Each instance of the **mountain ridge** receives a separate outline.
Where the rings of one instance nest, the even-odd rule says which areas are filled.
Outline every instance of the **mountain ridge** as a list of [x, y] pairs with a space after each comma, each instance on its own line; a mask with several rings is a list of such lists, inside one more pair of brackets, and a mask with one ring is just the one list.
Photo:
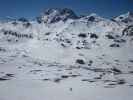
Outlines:
[[[55, 11], [57, 15], [56, 14], [56, 19], [54, 14], [51, 16], [55, 18], [52, 19], [55, 20], [55, 23], [57, 19], [57, 22], [61, 20], [65, 20], [64, 21], [68, 19], [78, 19], [90, 16], [97, 17], [99, 17], [100, 18], [100, 16], [95, 13], [91, 13], [87, 15], [83, 15], [81, 16], [76, 14], [72, 9], [66, 8], [49, 8], [45, 10], [40, 14], [41, 15], [37, 17], [32, 19], [32, 20], [36, 20], [40, 23], [45, 19], [45, 24], [46, 22], [47, 24], [47, 20], [51, 18], [49, 18], [47, 19], [46, 17], [51, 14], [55, 12], [53, 11]], [[101, 19], [102, 18], [115, 21], [118, 22], [120, 22], [129, 23], [126, 21], [130, 20], [128, 21], [133, 21], [133, 13], [132, 11], [128, 11], [128, 12], [115, 17], [109, 18], [101, 17]], [[15, 21], [13, 20], [18, 20], [22, 18], [23, 18], [25, 17], [16, 18], [8, 16], [6, 19], [3, 20]], [[123, 18], [121, 17], [126, 18], [122, 20], [121, 18]], [[63, 17], [65, 17], [61, 19], [60, 16]], [[24, 18], [28, 20], [30, 19], [26, 18]], [[51, 23], [50, 20], [48, 23]], [[43, 18], [44, 16], [45, 18]]]

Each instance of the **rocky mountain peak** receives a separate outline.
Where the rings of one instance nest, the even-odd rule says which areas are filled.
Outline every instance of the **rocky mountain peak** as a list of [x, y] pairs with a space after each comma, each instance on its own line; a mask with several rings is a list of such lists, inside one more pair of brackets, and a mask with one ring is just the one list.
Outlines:
[[53, 23], [58, 22], [62, 20], [62, 21], [66, 21], [68, 19], [74, 19], [78, 18], [76, 14], [70, 9], [66, 8], [52, 8], [50, 9], [46, 9], [48, 10], [44, 11], [40, 17], [38, 17], [38, 20], [41, 24], [41, 22], [48, 23]]

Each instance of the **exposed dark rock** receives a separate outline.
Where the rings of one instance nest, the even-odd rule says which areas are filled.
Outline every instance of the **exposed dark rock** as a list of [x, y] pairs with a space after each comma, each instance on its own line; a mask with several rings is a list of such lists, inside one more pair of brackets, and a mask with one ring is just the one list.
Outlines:
[[112, 70], [114, 74], [121, 74], [122, 72], [122, 71], [114, 67], [115, 68], [110, 69]]
[[99, 37], [95, 34], [90, 34], [90, 38], [94, 38], [97, 39]]
[[36, 61], [32, 62], [36, 65], [42, 66], [44, 65], [40, 62]]
[[104, 35], [109, 39], [115, 39], [115, 37], [109, 34], [108, 35]]
[[[118, 17], [116, 17], [117, 19], [115, 19], [116, 20], [116, 22], [122, 22], [126, 24], [131, 24], [133, 22], [133, 12], [128, 12], [125, 16], [118, 16]], [[118, 19], [118, 20], [117, 19]]]
[[85, 61], [82, 59], [78, 59], [77, 58], [76, 63], [81, 64], [85, 64]]
[[42, 70], [32, 70], [29, 72], [40, 72], [44, 70]]
[[70, 88], [68, 89], [71, 91], [74, 89]]
[[15, 21], [11, 23], [15, 26], [19, 24]]
[[54, 82], [58, 83], [62, 80], [60, 78], [56, 78], [55, 77]]
[[110, 83], [107, 85], [112, 86], [118, 85], [115, 83]]
[[93, 83], [91, 82], [96, 82], [96, 80], [86, 79], [82, 79], [81, 81], [89, 82]]
[[94, 61], [90, 60], [88, 66], [91, 66], [93, 62]]
[[66, 75], [62, 75], [61, 78], [68, 78], [70, 76]]
[[117, 84], [122, 85], [126, 83], [127, 82], [123, 79], [121, 79], [117, 81]]
[[77, 77], [81, 75], [76, 75], [72, 74], [74, 75], [70, 75], [70, 77], [74, 77], [72, 78]]
[[52, 32], [49, 32], [45, 33], [45, 35], [50, 35], [51, 33]]
[[0, 47], [0, 51], [5, 52], [7, 52], [5, 51], [7, 50], [2, 47]]
[[81, 47], [76, 47], [76, 49], [81, 49]]
[[113, 44], [111, 44], [110, 47], [120, 47], [120, 45], [115, 43]]
[[125, 43], [127, 41], [123, 39], [115, 39], [114, 42], [121, 43]]
[[81, 33], [77, 36], [84, 38], [88, 37], [87, 36], [85, 33]]
[[49, 78], [45, 78], [45, 79], [42, 80], [44, 81], [50, 81], [50, 79]]
[[8, 43], [9, 42], [13, 41], [11, 39], [7, 39]]
[[14, 77], [14, 74], [6, 74], [6, 76], [10, 77]]
[[68, 19], [77, 19], [78, 17], [77, 16], [71, 9], [65, 8], [59, 9], [61, 8], [55, 8], [53, 9], [48, 9], [45, 11], [44, 12], [40, 17], [37, 17], [37, 18], [38, 23], [54, 23], [58, 22], [62, 20], [62, 21], [66, 21]]
[[122, 35], [131, 36], [133, 36], [133, 25], [129, 26], [128, 26], [122, 31]]
[[19, 18], [18, 21], [25, 22], [29, 22], [26, 18], [22, 17], [23, 18]]
[[31, 25], [31, 23], [27, 22], [25, 23], [23, 23], [23, 25], [25, 28], [29, 28]]
[[[3, 30], [3, 34], [5, 35], [9, 35], [19, 38], [33, 38], [32, 34], [23, 34], [10, 30]], [[10, 43], [11, 38], [9, 41]]]
[[63, 47], [68, 47], [63, 43], [61, 43], [62, 48]]
[[4, 78], [0, 78], [0, 81], [5, 81], [10, 79]]
[[95, 21], [95, 17], [94, 16], [90, 16], [88, 20], [89, 21], [93, 21], [91, 22]]
[[42, 17], [36, 17], [37, 22], [40, 24], [43, 22], [41, 18]]
[[133, 63], [133, 60], [129, 60], [129, 62]]

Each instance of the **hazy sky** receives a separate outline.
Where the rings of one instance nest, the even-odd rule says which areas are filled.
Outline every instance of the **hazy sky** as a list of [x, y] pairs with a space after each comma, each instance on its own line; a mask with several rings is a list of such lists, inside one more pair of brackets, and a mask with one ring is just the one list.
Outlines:
[[98, 14], [104, 17], [107, 17], [116, 16], [120, 14], [125, 13], [128, 11], [133, 11], [133, 0], [0, 0], [0, 18], [3, 18], [7, 16], [18, 17], [22, 17], [33, 18], [37, 16], [44, 10], [48, 8], [70, 8], [74, 10], [78, 15], [81, 14], [88, 14], [93, 13], [93, 12]]

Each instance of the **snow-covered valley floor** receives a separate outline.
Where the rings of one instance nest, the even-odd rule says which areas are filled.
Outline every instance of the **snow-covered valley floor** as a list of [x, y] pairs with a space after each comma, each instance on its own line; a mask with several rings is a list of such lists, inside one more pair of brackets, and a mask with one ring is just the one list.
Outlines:
[[[5, 49], [1, 49], [0, 54], [0, 100], [91, 100], [128, 100], [132, 100], [133, 96], [133, 66], [132, 68], [133, 63], [130, 56], [126, 57], [128, 55], [129, 51], [122, 55], [122, 53], [118, 54], [117, 48], [116, 50], [112, 51], [113, 55], [110, 54], [110, 52], [105, 52], [94, 50], [76, 50], [66, 49], [60, 48], [57, 52], [54, 46], [46, 45], [46, 47], [39, 41], [30, 41], [30, 45], [25, 44], [20, 44], [19, 46], [15, 45], [0, 45]], [[85, 64], [81, 64], [75, 63], [76, 59], [81, 58], [81, 57], [86, 60]], [[37, 46], [33, 46], [33, 44], [36, 45]], [[114, 54], [117, 53], [117, 55]]]
[[132, 92], [133, 94], [133, 90], [131, 87], [123, 86], [118, 86], [114, 88], [105, 88], [104, 89], [103, 84], [97, 83], [97, 84], [82, 82], [77, 78], [73, 79], [68, 79], [64, 80], [61, 82], [60, 83], [46, 82], [38, 80], [29, 80], [25, 79], [17, 80], [13, 80], [2, 82], [1, 81], [0, 86], [1, 92], [0, 90], [1, 97], [0, 95], [0, 100], [91, 100], [113, 100], [132, 100], [133, 97]]

